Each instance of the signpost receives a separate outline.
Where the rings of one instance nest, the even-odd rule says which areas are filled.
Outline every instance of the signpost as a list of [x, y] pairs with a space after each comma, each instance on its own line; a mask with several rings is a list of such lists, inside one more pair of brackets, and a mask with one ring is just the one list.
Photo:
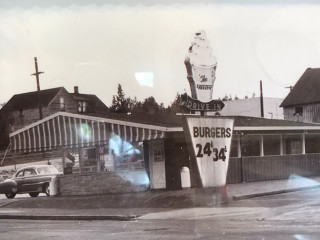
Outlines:
[[224, 117], [208, 116], [204, 116], [206, 112], [218, 112], [222, 110], [225, 104], [221, 101], [212, 99], [213, 91], [213, 87], [215, 80], [215, 75], [217, 64], [217, 60], [212, 54], [212, 50], [204, 32], [200, 31], [195, 34], [194, 40], [191, 45], [187, 56], [185, 60], [185, 64], [187, 69], [187, 77], [190, 85], [192, 98], [186, 94], [181, 95], [181, 99], [180, 106], [187, 109], [200, 112], [202, 116], [196, 115], [190, 115], [186, 116], [185, 136], [187, 140], [189, 152], [191, 158], [194, 176], [197, 181], [195, 186], [205, 188], [214, 188], [218, 189], [226, 186], [227, 173], [229, 161], [231, 143], [233, 132], [234, 119]]

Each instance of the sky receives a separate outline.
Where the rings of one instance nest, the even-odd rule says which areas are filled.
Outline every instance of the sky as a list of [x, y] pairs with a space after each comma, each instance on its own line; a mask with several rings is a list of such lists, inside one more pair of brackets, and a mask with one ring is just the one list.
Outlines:
[[182, 94], [186, 92], [191, 96], [184, 60], [195, 31], [204, 30], [218, 61], [213, 95], [214, 99], [223, 98], [226, 94], [242, 98], [246, 96], [259, 95], [259, 81], [263, 81], [263, 96], [283, 98], [289, 93], [288, 87], [294, 85], [306, 69], [320, 67], [320, 5], [313, 1], [302, 4], [292, 1], [182, 1], [137, 1], [67, 0], [45, 1], [33, 0], [27, 1], [13, 0], [0, 2], [0, 103], [6, 102], [15, 94], [36, 91], [36, 79], [31, 74], [35, 72], [34, 57], [38, 58], [39, 70], [44, 72], [40, 77], [40, 89], [46, 89], [64, 86], [68, 92], [73, 92], [74, 86], [79, 86], [79, 93], [95, 94], [109, 107], [120, 83], [127, 97], [136, 97], [141, 101], [150, 96], [166, 106], [172, 103], [177, 93]]

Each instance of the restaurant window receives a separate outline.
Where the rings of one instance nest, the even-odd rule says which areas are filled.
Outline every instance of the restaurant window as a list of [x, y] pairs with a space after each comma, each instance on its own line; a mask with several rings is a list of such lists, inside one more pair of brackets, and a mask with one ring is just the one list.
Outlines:
[[242, 156], [246, 157], [249, 156], [260, 156], [260, 136], [256, 135], [244, 135], [241, 142], [242, 152]]

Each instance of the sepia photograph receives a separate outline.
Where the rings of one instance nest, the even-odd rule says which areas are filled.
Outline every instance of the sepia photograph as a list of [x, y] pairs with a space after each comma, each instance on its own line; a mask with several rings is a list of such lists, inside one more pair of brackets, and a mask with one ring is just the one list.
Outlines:
[[302, 2], [295, 0], [202, 0], [77, 0], [0, 0], [0, 227], [1, 239], [194, 239], [320, 240], [318, 208], [320, 201], [320, 2], [312, 0]]

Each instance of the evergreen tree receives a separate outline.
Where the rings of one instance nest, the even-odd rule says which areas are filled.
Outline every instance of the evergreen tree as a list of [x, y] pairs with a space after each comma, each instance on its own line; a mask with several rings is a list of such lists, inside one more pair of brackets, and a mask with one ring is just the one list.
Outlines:
[[118, 84], [117, 91], [117, 95], [113, 95], [112, 102], [111, 108], [110, 106], [111, 111], [118, 113], [125, 113], [129, 112], [128, 105], [128, 99], [125, 98], [125, 95], [123, 90], [121, 84]]
[[147, 113], [151, 114], [155, 114], [158, 113], [160, 108], [158, 104], [154, 98], [155, 97], [149, 96], [151, 97], [146, 98], [142, 104], [142, 110]]

